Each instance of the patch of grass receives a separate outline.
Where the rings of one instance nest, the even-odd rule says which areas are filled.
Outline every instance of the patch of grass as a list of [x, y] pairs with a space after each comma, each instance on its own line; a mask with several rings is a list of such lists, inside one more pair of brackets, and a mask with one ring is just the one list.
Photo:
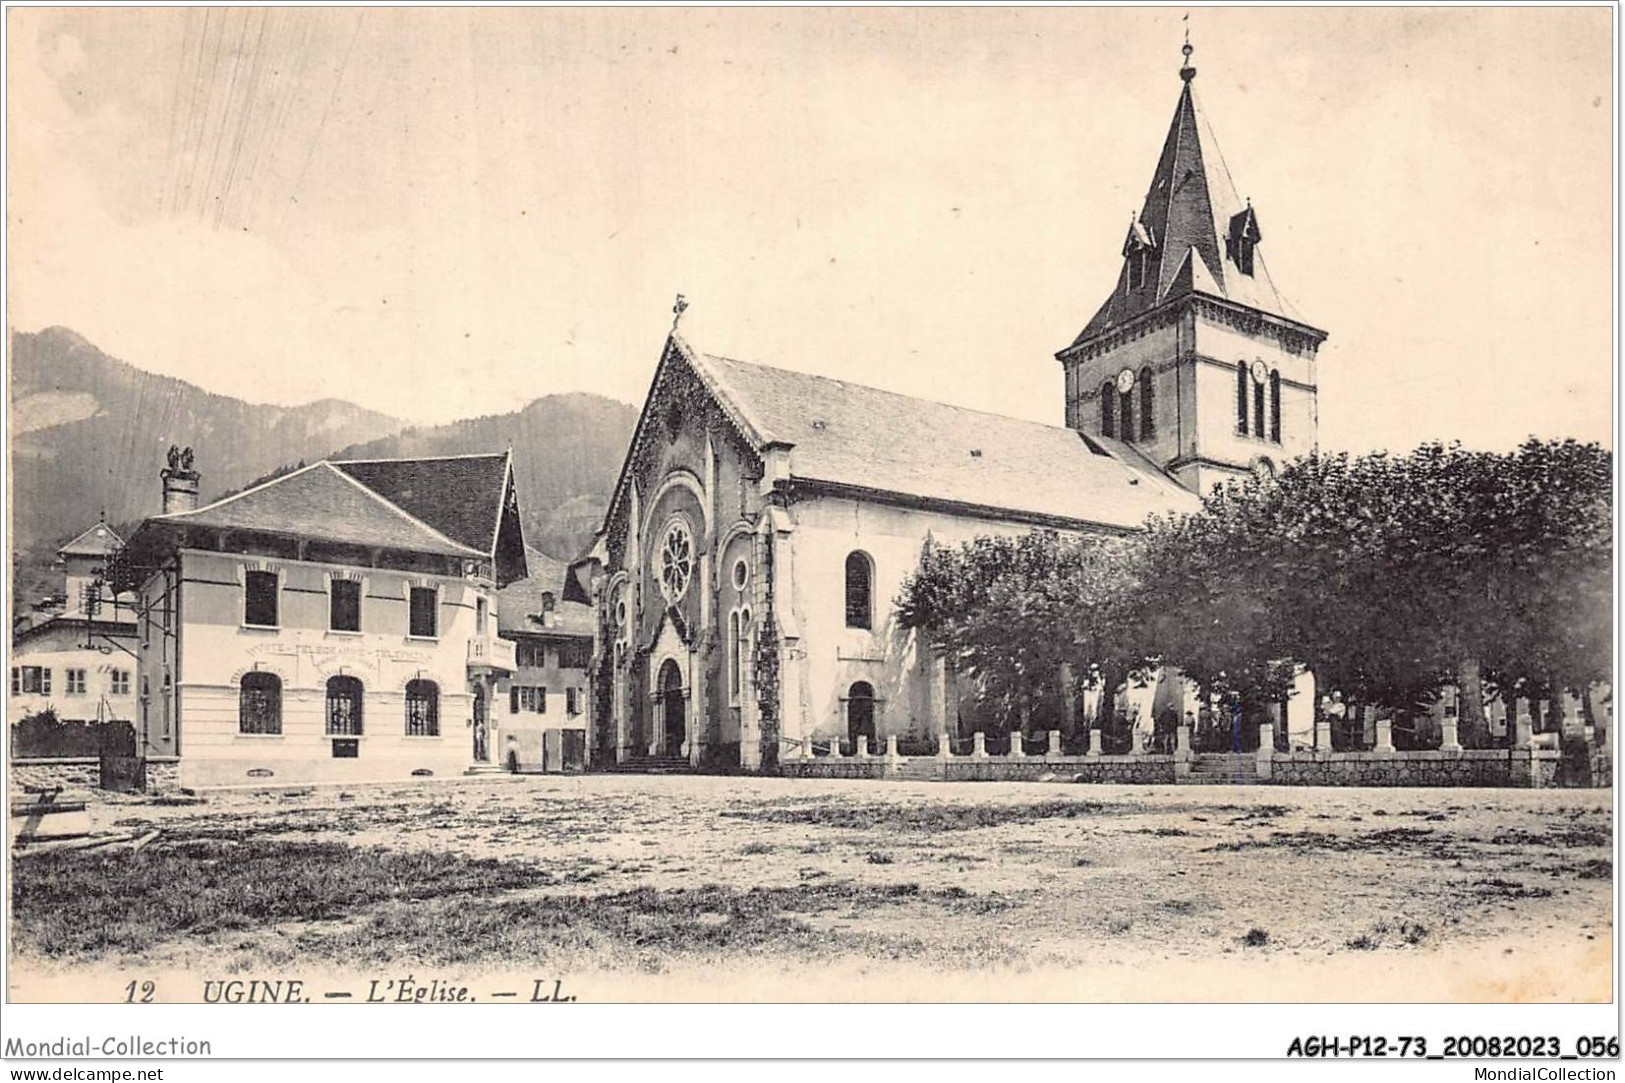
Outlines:
[[866, 854], [866, 860], [869, 864], [880, 865], [889, 865], [894, 863], [894, 859], [891, 855], [881, 852], [871, 851]]
[[1552, 896], [1551, 890], [1543, 887], [1530, 888], [1519, 882], [1492, 877], [1475, 881], [1470, 885], [1473, 895], [1480, 899], [1501, 899], [1544, 898]]
[[1184, 829], [1174, 827], [1138, 828], [1128, 833], [1149, 835], [1159, 837], [1191, 837], [1193, 833]]
[[1442, 840], [1434, 838], [1432, 829], [1401, 827], [1349, 836], [1317, 831], [1274, 832], [1266, 839], [1250, 839], [1221, 843], [1204, 848], [1204, 852], [1234, 852], [1255, 849], [1280, 848], [1296, 850], [1322, 850], [1345, 852], [1423, 847], [1434, 850], [1434, 856], [1446, 856]]
[[1195, 913], [1204, 908], [1203, 904], [1197, 900], [1191, 899], [1166, 899], [1157, 904], [1159, 908], [1171, 913], [1186, 915]]
[[661, 958], [752, 954], [765, 951], [811, 959], [846, 953], [889, 959], [917, 957], [925, 948], [917, 939], [855, 932], [834, 936], [810, 926], [803, 916], [848, 908], [867, 913], [881, 906], [920, 901], [997, 909], [1010, 904], [999, 898], [973, 896], [959, 888], [927, 893], [914, 883], [875, 885], [833, 883], [739, 890], [716, 885], [668, 890], [645, 888], [601, 895], [557, 895], [507, 900], [484, 898], [445, 900], [431, 907], [392, 905], [379, 909], [353, 928], [305, 931], [297, 941], [302, 954], [352, 963], [409, 960], [441, 965], [490, 960], [567, 958], [579, 964], [583, 955], [656, 969]]
[[1249, 947], [1262, 947], [1268, 944], [1270, 937], [1267, 931], [1257, 927], [1253, 927], [1242, 937], [1242, 942]]
[[1345, 946], [1354, 950], [1366, 951], [1375, 950], [1378, 946], [1378, 942], [1369, 935], [1362, 934], [1345, 942]]
[[762, 855], [772, 853], [774, 849], [773, 845], [760, 841], [756, 841], [748, 844], [741, 849], [741, 854], [746, 855]]
[[1515, 828], [1502, 831], [1489, 840], [1493, 845], [1514, 846], [1555, 846], [1567, 848], [1580, 847], [1612, 847], [1611, 833], [1607, 830], [1578, 824], [1551, 828], [1543, 832], [1533, 832]]
[[555, 874], [523, 864], [471, 859], [455, 855], [356, 848], [344, 844], [258, 840], [233, 843], [210, 839], [178, 839], [136, 852], [83, 855], [69, 851], [34, 855], [14, 861], [12, 887], [14, 945], [20, 952], [40, 956], [95, 956], [107, 951], [131, 953], [176, 936], [194, 937], [217, 931], [261, 928], [278, 922], [331, 920], [347, 917], [359, 909], [390, 900], [421, 901], [448, 895], [474, 896], [559, 882]]
[[1131, 919], [1121, 916], [1114, 916], [1108, 920], [1107, 927], [1108, 932], [1114, 935], [1122, 935], [1128, 933], [1132, 928], [1134, 923]]
[[762, 805], [752, 808], [724, 810], [721, 815], [725, 817], [780, 824], [810, 825], [880, 832], [895, 831], [953, 831], [1037, 822], [1049, 819], [1070, 819], [1094, 816], [1113, 809], [1102, 802], [1052, 800], [1038, 803], [1010, 805], [989, 803], [970, 805], [942, 804], [921, 805], [826, 803], [789, 806]]

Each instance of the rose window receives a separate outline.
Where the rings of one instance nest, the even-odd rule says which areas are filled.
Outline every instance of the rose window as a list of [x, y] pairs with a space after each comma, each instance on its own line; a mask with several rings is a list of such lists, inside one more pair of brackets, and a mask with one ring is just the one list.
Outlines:
[[668, 529], [661, 545], [659, 557], [661, 591], [669, 601], [674, 602], [680, 599], [688, 589], [693, 569], [693, 544], [687, 528], [682, 523], [673, 523]]

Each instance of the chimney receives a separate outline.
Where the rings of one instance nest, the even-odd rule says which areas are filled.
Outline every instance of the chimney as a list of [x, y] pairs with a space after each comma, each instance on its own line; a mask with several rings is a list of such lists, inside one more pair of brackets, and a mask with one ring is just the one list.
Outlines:
[[200, 476], [193, 466], [193, 450], [189, 447], [182, 450], [172, 445], [168, 452], [168, 465], [160, 474], [163, 484], [162, 514], [191, 511], [197, 508]]

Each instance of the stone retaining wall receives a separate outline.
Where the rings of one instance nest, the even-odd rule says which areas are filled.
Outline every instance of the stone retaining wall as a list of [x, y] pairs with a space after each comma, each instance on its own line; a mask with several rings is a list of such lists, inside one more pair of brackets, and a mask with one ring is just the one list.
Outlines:
[[879, 779], [887, 776], [886, 761], [878, 758], [836, 757], [832, 756], [781, 761], [780, 773], [786, 777], [809, 778], [838, 778]]
[[1314, 752], [1275, 753], [1270, 759], [1270, 783], [1279, 785], [1461, 787], [1549, 787], [1555, 783], [1560, 754], [1557, 750], [1501, 750], [1484, 750], [1334, 753]]
[[[98, 791], [100, 784], [100, 761], [98, 757], [14, 758], [9, 765], [9, 785], [12, 790], [26, 792], [55, 790]], [[179, 757], [149, 757], [146, 766], [146, 792], [154, 794], [179, 791]]]
[[9, 763], [9, 784], [12, 789], [28, 792], [56, 790], [93, 790], [100, 785], [100, 762], [98, 757], [44, 758], [14, 759]]
[[1127, 784], [1169, 784], [1175, 781], [1174, 756], [1165, 755], [1104, 755], [1092, 757], [954, 757], [945, 762], [946, 778], [952, 780], [1005, 781], [1035, 781], [1046, 777], [1058, 781]]
[[[1465, 787], [1544, 788], [1560, 785], [1561, 752], [1556, 749], [1351, 752], [1278, 752], [1260, 757], [1257, 785], [1385, 787]], [[929, 757], [833, 756], [782, 760], [780, 770], [785, 777], [874, 779], [905, 778], [959, 781], [1067, 781], [1132, 785], [1173, 784], [1183, 780], [1189, 753], [1077, 756], [977, 756]], [[1611, 786], [1611, 758], [1600, 749], [1592, 749], [1587, 766], [1590, 786]]]

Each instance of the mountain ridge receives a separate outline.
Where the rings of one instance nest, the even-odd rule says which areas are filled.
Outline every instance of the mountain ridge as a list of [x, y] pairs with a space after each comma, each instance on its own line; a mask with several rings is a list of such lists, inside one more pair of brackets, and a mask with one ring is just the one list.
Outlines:
[[638, 412], [630, 405], [586, 391], [543, 396], [514, 411], [433, 425], [415, 424], [330, 396], [293, 406], [256, 404], [172, 377], [155, 374], [107, 354], [70, 328], [55, 326], [35, 332], [12, 331], [10, 375], [10, 482], [14, 579], [21, 597], [50, 579], [49, 562], [56, 548], [102, 516], [122, 531], [161, 509], [160, 471], [169, 445], [192, 446], [202, 478], [200, 497], [207, 502], [299, 464], [323, 459], [453, 454], [514, 450], [516, 479], [529, 542], [567, 559], [589, 538], [615, 479]]

